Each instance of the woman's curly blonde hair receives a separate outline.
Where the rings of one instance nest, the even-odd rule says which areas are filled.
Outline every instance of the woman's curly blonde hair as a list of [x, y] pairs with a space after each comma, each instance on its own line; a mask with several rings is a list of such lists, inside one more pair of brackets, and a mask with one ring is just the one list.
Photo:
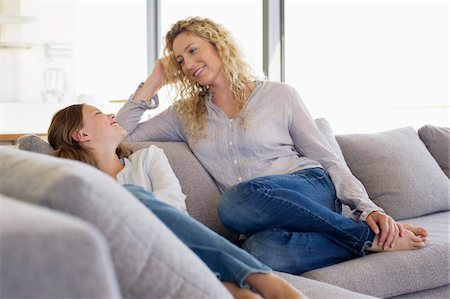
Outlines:
[[244, 121], [246, 100], [245, 93], [246, 95], [247, 84], [256, 78], [251, 74], [251, 68], [244, 60], [238, 46], [227, 29], [211, 20], [197, 17], [192, 17], [176, 22], [167, 33], [165, 39], [165, 46], [164, 53], [167, 57], [163, 61], [165, 76], [167, 83], [175, 83], [179, 93], [180, 99], [176, 102], [177, 114], [189, 133], [195, 140], [206, 137], [205, 126], [205, 117], [206, 111], [205, 96], [208, 92], [208, 87], [193, 82], [182, 72], [181, 67], [177, 62], [173, 50], [173, 42], [178, 35], [185, 32], [191, 33], [208, 41], [215, 49], [222, 62], [222, 67], [230, 84], [230, 89], [235, 99], [235, 112], [241, 112], [239, 116], [242, 122]]

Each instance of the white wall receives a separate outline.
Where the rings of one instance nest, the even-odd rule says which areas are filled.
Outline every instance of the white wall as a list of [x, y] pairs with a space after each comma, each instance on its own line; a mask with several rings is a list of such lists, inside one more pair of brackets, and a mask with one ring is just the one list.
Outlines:
[[[110, 100], [127, 99], [141, 81], [147, 77], [146, 44], [146, 0], [122, 1], [99, 0], [93, 1], [51, 1], [29, 0], [0, 0], [0, 43], [30, 44], [30, 48], [10, 48], [0, 47], [0, 134], [17, 133], [45, 133], [53, 114], [59, 109], [73, 103], [84, 102], [92, 103], [107, 112], [117, 112], [121, 104], [109, 103]], [[4, 15], [33, 17], [34, 21], [23, 23], [5, 21]]]

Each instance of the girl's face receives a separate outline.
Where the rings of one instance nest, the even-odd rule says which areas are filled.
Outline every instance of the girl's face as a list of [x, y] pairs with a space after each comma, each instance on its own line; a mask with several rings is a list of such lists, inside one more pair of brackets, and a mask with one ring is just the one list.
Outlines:
[[213, 85], [219, 74], [223, 73], [221, 60], [213, 45], [204, 39], [192, 33], [187, 32], [183, 32], [174, 39], [173, 46], [173, 51], [177, 62], [180, 66], [184, 74], [192, 81], [204, 86], [209, 85]]
[[95, 107], [88, 105], [83, 105], [82, 109], [83, 121], [83, 127], [78, 131], [80, 139], [87, 138], [91, 143], [106, 144], [115, 143], [120, 144], [126, 135], [126, 131], [116, 122], [115, 114], [103, 114], [100, 110]]

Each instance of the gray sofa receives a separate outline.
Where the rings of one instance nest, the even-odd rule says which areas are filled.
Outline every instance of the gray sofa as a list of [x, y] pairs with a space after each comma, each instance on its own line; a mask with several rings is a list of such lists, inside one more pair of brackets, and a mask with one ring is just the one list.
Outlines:
[[[19, 141], [19, 149], [0, 149], [0, 201], [1, 207], [0, 298], [116, 298], [230, 298], [227, 292], [201, 261], [194, 255], [149, 211], [113, 180], [96, 169], [84, 164], [26, 151], [49, 153], [52, 148], [36, 136], [27, 136]], [[367, 298], [373, 297], [412, 298], [449, 298], [450, 271], [448, 147], [450, 131], [444, 128], [424, 127], [417, 133], [411, 127], [375, 134], [334, 135], [327, 121], [319, 118], [316, 123], [333, 148], [365, 186], [371, 198], [399, 221], [428, 227], [430, 234], [428, 243], [424, 250], [370, 254], [364, 257], [308, 272], [301, 275], [280, 274], [311, 298]], [[216, 210], [219, 194], [217, 186], [184, 143], [151, 142], [164, 149], [187, 197], [187, 205], [189, 214], [234, 242], [237, 238], [225, 230], [218, 219]], [[150, 142], [128, 144], [134, 150], [149, 146]]]

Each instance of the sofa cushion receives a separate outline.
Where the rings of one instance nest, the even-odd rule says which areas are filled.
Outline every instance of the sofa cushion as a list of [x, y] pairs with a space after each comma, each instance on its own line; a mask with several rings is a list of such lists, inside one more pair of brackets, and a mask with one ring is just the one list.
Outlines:
[[450, 178], [450, 172], [449, 168], [450, 158], [450, 128], [433, 126], [431, 125], [425, 125], [418, 130], [418, 133], [421, 139], [431, 154], [437, 162], [446, 175]]
[[354, 175], [363, 183], [370, 197], [377, 205], [381, 207], [390, 215], [397, 220], [425, 215], [430, 213], [449, 210], [450, 182], [426, 148], [413, 128], [408, 127], [374, 134], [360, 134], [338, 135], [336, 138], [344, 155], [347, 164]]
[[307, 296], [310, 298], [330, 298], [335, 299], [339, 298], [346, 299], [374, 299], [378, 297], [375, 297], [355, 292], [339, 287], [328, 284], [318, 281], [299, 276], [286, 273], [278, 272], [274, 272], [283, 278], [305, 294]]
[[168, 158], [170, 164], [181, 185], [183, 193], [187, 196], [186, 200], [187, 210], [190, 215], [210, 228], [222, 235], [233, 241], [237, 241], [237, 235], [232, 234], [226, 230], [220, 221], [217, 212], [217, 207], [220, 195], [220, 191], [209, 174], [199, 162], [185, 143], [181, 142], [138, 142], [134, 143], [125, 143], [125, 145], [133, 151], [143, 148], [146, 148], [153, 144], [162, 149]]
[[72, 216], [13, 199], [0, 194], [0, 298], [121, 298], [109, 250], [105, 240], [98, 230], [88, 223]]
[[[422, 216], [399, 221], [399, 223], [406, 223], [427, 228], [428, 232], [428, 240], [435, 242], [450, 244], [450, 211], [446, 211], [444, 212], [435, 213], [428, 215]], [[450, 255], [450, 246], [449, 247], [449, 257]]]
[[54, 150], [50, 144], [42, 139], [42, 138], [36, 135], [22, 135], [18, 140], [18, 145], [20, 149], [34, 152], [46, 154], [50, 154]]
[[230, 298], [229, 294], [209, 269], [200, 261], [198, 257], [183, 244], [153, 214], [124, 188], [109, 176], [89, 165], [76, 161], [55, 158], [50, 156], [12, 149], [0, 149], [0, 190], [6, 195], [25, 201], [46, 206], [81, 218], [97, 227], [105, 237], [109, 246], [123, 297], [135, 298]]
[[331, 266], [307, 272], [302, 275], [308, 278], [320, 281], [358, 292], [384, 298], [440, 287], [450, 283], [449, 268], [450, 259], [449, 252], [449, 245], [430, 240], [425, 248], [418, 250], [387, 252], [369, 254], [364, 257], [351, 260]]

